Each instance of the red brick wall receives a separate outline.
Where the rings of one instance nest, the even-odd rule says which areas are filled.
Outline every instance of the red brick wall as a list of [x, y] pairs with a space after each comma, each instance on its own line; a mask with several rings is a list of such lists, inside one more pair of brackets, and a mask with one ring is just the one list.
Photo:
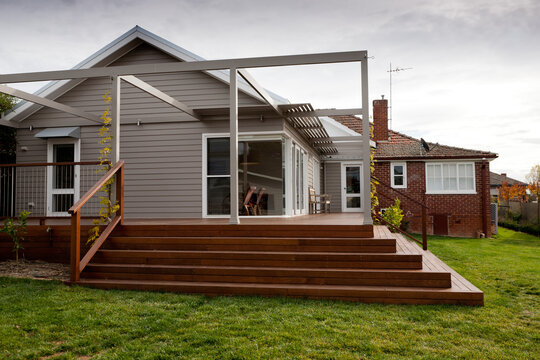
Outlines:
[[373, 138], [375, 141], [388, 140], [389, 135], [388, 132], [388, 100], [385, 99], [373, 100], [373, 121], [374, 127]]
[[[433, 234], [433, 221], [432, 214], [448, 214], [449, 236], [476, 237], [478, 231], [483, 232], [482, 213], [482, 164], [479, 160], [475, 165], [476, 194], [439, 194], [425, 195], [425, 203], [429, 207], [427, 229], [429, 234]], [[404, 220], [409, 222], [408, 232], [421, 233], [421, 208], [413, 202], [381, 185], [377, 187], [379, 200], [382, 208], [390, 206], [393, 202], [382, 195], [388, 195], [393, 199], [399, 196], [405, 215]], [[415, 199], [422, 201], [425, 190], [425, 163], [420, 161], [407, 162], [407, 189], [398, 189]], [[375, 162], [375, 176], [390, 185], [390, 162]], [[488, 177], [484, 189], [485, 195], [485, 211], [484, 215], [488, 224], [486, 236], [491, 236], [489, 197], [489, 179]], [[489, 163], [486, 161], [486, 174], [489, 174]]]

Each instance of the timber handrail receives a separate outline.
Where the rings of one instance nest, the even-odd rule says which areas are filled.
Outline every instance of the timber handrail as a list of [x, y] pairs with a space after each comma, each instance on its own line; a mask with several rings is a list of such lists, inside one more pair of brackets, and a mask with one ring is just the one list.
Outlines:
[[382, 181], [376, 177], [372, 175], [371, 178], [384, 186], [394, 191], [408, 199], [420, 206], [427, 209], [428, 207], [424, 204], [416, 199], [397, 189], [392, 187], [388, 184]]
[[[124, 161], [119, 161], [83, 196], [67, 211], [71, 214], [71, 270], [70, 281], [75, 284], [80, 278], [80, 274], [118, 224], [122, 224], [124, 216]], [[110, 222], [83, 258], [81, 261], [80, 256], [81, 209], [105, 184], [109, 180], [116, 175], [116, 198], [119, 207], [114, 218]]]
[[[371, 178], [380, 184], [393, 191], [401, 195], [421, 207], [422, 225], [422, 243], [421, 243], [423, 250], [428, 250], [427, 243], [427, 211], [428, 207], [423, 203], [401, 191], [392, 187], [388, 184], [383, 181], [372, 175], [371, 174]], [[389, 225], [396, 229], [405, 235], [409, 237], [415, 239], [413, 240], [419, 242], [409, 234], [400, 229], [385, 221]], [[388, 199], [392, 200], [390, 197], [382, 193], [378, 193]], [[382, 218], [375, 214], [375, 215], [380, 221]]]

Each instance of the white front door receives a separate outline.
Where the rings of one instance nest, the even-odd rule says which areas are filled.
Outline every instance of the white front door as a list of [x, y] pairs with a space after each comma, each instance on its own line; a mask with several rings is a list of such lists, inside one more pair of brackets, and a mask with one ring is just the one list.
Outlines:
[[[80, 165], [55, 165], [47, 167], [47, 216], [67, 216], [69, 208], [79, 199], [80, 195], [79, 191], [80, 169]], [[71, 163], [80, 161], [80, 141], [77, 139], [50, 139], [48, 142], [48, 163]]]
[[342, 163], [341, 170], [341, 180], [342, 190], [341, 194], [342, 204], [342, 212], [360, 212], [363, 210], [361, 193], [362, 189], [362, 163]]

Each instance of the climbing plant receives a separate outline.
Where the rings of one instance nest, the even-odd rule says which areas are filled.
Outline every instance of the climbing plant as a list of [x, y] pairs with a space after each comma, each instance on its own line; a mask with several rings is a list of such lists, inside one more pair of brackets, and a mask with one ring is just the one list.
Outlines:
[[[93, 243], [100, 236], [101, 230], [101, 226], [110, 222], [119, 208], [117, 201], [111, 201], [112, 185], [115, 182], [113, 177], [104, 184], [100, 190], [102, 195], [99, 196], [99, 205], [100, 203], [99, 217], [91, 222], [95, 225], [89, 230], [88, 243]], [[110, 104], [111, 100], [110, 91], [109, 91], [102, 96], [107, 106], [100, 118], [103, 122], [103, 123], [98, 133], [99, 139], [98, 143], [103, 147], [99, 150], [99, 155], [98, 159], [100, 163], [97, 173], [104, 174], [109, 171], [112, 166], [110, 157], [111, 153], [111, 143], [112, 141], [111, 126], [112, 119], [110, 115]]]
[[[378, 199], [376, 186], [380, 183], [371, 177], [370, 183], [371, 189], [370, 188], [371, 196], [371, 211], [373, 215], [376, 211], [376, 209], [379, 205], [379, 201]], [[375, 170], [375, 161], [376, 163], [375, 154], [376, 148], [370, 147], [370, 174], [373, 174]], [[370, 139], [372, 139], [374, 135], [374, 129], [373, 125], [370, 125]]]

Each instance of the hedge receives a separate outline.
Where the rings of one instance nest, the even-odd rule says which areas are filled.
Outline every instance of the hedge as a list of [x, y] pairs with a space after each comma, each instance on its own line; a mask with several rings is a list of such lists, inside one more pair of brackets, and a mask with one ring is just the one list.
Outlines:
[[499, 226], [507, 228], [516, 231], [518, 231], [526, 233], [533, 235], [540, 236], [540, 223], [534, 224], [529, 223], [521, 224], [509, 221], [500, 220], [499, 223], [498, 221]]

